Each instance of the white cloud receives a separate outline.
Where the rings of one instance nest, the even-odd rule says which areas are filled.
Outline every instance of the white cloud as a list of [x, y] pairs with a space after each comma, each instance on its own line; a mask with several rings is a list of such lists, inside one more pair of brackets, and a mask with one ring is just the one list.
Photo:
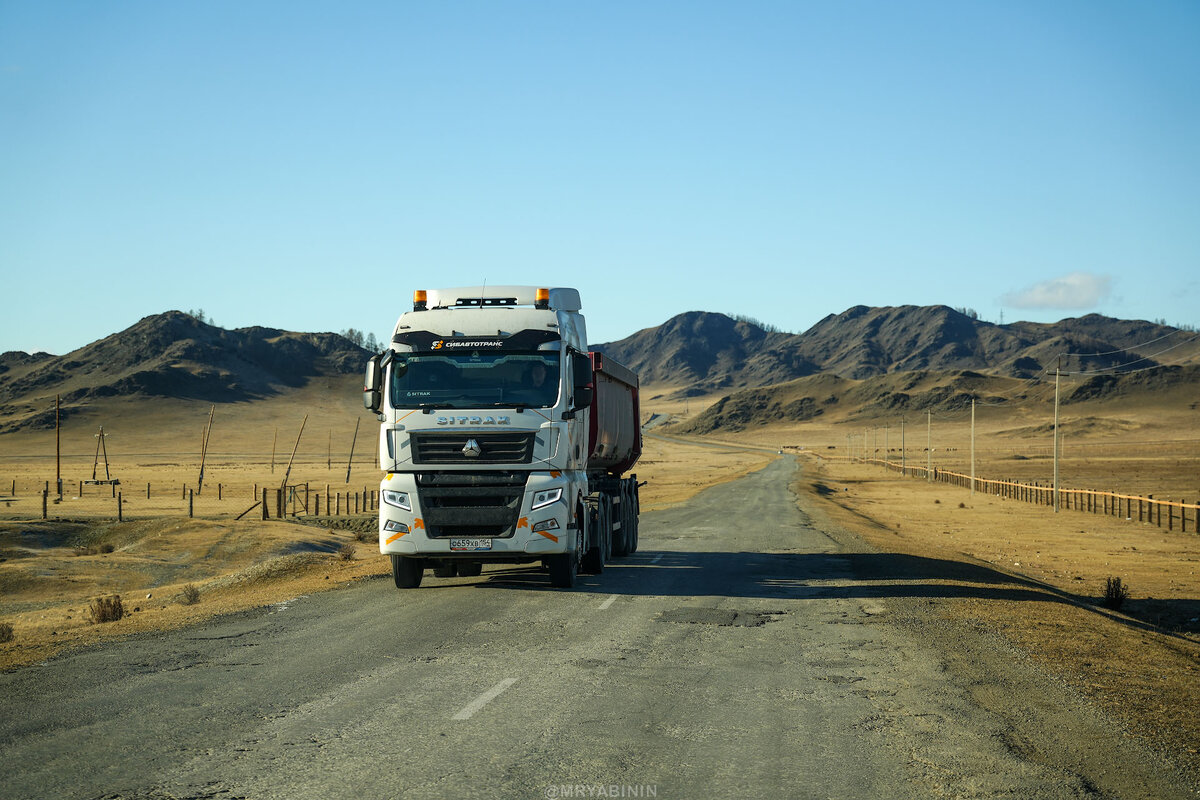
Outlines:
[[1081, 310], [1094, 308], [1109, 297], [1111, 289], [1111, 277], [1106, 275], [1098, 275], [1082, 272], [1076, 272], [1065, 276], [1044, 281], [1018, 291], [1005, 294], [1001, 299], [1003, 306], [1026, 309], [1048, 309]]

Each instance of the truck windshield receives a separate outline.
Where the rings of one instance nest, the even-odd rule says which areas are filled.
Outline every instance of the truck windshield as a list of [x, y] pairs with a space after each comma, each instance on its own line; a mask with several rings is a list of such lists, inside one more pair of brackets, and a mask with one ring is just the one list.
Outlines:
[[556, 404], [559, 393], [559, 352], [511, 353], [475, 352], [467, 353], [439, 354], [396, 354], [391, 363], [390, 395], [393, 406], [397, 408], [438, 407], [443, 408], [512, 407], [551, 407]]

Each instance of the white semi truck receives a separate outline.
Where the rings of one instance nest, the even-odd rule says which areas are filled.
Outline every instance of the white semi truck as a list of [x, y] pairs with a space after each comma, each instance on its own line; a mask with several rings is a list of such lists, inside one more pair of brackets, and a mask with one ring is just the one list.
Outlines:
[[400, 315], [389, 348], [367, 362], [363, 404], [380, 418], [379, 461], [384, 474], [380, 486], [379, 540], [381, 553], [390, 556], [397, 588], [416, 588], [428, 567], [439, 577], [480, 575], [483, 563], [544, 563], [554, 587], [570, 588], [580, 572], [601, 573], [606, 561], [635, 551], [638, 543], [638, 484], [636, 475], [625, 475], [642, 453], [636, 373], [597, 352], [589, 353], [579, 292], [569, 287], [488, 286], [415, 291], [412, 311]]

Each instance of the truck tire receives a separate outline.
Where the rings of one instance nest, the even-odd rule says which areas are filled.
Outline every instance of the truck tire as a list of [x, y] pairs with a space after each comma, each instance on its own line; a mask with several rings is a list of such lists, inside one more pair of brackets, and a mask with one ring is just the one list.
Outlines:
[[622, 558], [630, 554], [630, 535], [628, 515], [628, 501], [622, 497], [619, 514], [620, 522], [619, 530], [612, 530], [612, 554], [614, 558]]
[[587, 539], [584, 534], [588, 517], [587, 508], [579, 508], [577, 515], [578, 526], [575, 551], [551, 556], [547, 558], [551, 585], [556, 588], [572, 588], [575, 584], [580, 564], [582, 549]]
[[633, 536], [633, 514], [634, 504], [631, 493], [626, 485], [626, 481], [622, 481], [621, 486], [620, 511], [620, 531], [614, 531], [613, 540], [613, 556], [619, 558], [624, 557], [632, 553], [634, 549]]
[[609, 498], [602, 496], [596, 506], [589, 505], [589, 530], [592, 536], [592, 545], [585, 553], [581, 566], [581, 571], [590, 574], [601, 574], [604, 568], [605, 560], [605, 554], [608, 548], [608, 537], [611, 533], [611, 505], [606, 502]]
[[476, 577], [481, 575], [483, 564], [480, 562], [460, 562], [457, 566], [457, 575], [460, 577]]
[[393, 578], [397, 588], [406, 589], [417, 588], [421, 583], [424, 571], [424, 563], [421, 559], [409, 558], [395, 554], [391, 555]]

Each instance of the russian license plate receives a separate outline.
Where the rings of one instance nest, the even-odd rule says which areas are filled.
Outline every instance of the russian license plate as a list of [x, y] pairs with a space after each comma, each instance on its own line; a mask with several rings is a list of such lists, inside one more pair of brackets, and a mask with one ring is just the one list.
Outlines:
[[450, 540], [450, 547], [451, 551], [484, 551], [492, 549], [492, 540], [485, 538], [455, 538]]

